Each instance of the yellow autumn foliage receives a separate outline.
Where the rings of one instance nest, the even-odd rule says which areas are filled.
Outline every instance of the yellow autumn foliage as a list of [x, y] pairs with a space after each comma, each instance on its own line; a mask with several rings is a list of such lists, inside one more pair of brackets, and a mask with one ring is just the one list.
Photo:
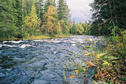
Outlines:
[[103, 64], [101, 65], [106, 66], [111, 66], [111, 63], [107, 62], [109, 61], [103, 60]]
[[87, 53], [84, 55], [89, 56], [91, 55], [91, 52], [85, 52]]
[[36, 9], [34, 5], [32, 5], [31, 11], [29, 15], [30, 16], [26, 16], [25, 21], [25, 26], [28, 28], [33, 28], [37, 29], [40, 25], [40, 21], [41, 22], [39, 18], [38, 18], [36, 13]]
[[57, 17], [57, 11], [56, 7], [51, 5], [52, 6], [49, 6], [48, 10], [44, 15], [44, 21], [45, 19], [43, 26], [42, 25], [42, 29], [45, 33], [52, 34], [56, 34], [61, 32], [61, 29], [60, 24], [57, 19], [58, 15]]
[[96, 60], [98, 60], [107, 53], [99, 53], [97, 54], [96, 54], [95, 58], [96, 56]]
[[79, 72], [79, 70], [75, 70], [75, 73], [78, 74]]
[[60, 22], [56, 22], [58, 23], [55, 25], [54, 33], [56, 34], [60, 34], [62, 32]]
[[94, 41], [90, 38], [91, 39], [84, 39], [87, 41], [93, 42], [91, 41]]

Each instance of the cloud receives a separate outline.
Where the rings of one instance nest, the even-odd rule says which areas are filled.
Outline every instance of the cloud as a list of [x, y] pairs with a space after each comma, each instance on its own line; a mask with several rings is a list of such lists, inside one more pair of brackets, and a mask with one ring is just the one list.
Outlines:
[[75, 20], [77, 19], [78, 22], [79, 20], [82, 21], [87, 21], [91, 19], [91, 14], [92, 14], [90, 10], [92, 8], [88, 5], [94, 1], [92, 0], [66, 0], [67, 3], [69, 7], [72, 19], [76, 19]]

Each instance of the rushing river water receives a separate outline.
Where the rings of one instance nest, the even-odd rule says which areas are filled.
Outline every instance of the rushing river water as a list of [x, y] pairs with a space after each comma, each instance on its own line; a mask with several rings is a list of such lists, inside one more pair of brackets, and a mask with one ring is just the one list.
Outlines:
[[[92, 39], [92, 41], [98, 40], [102, 38], [101, 37], [85, 36], [73, 36], [69, 38], [50, 39], [41, 40], [23, 41], [5, 41], [0, 43], [0, 84], [84, 84], [81, 80], [77, 79], [74, 80], [74, 82], [69, 80], [68, 75], [71, 73], [66, 73], [66, 76], [68, 83], [65, 83], [64, 72], [67, 72], [67, 70], [64, 65], [70, 61], [74, 53], [80, 56], [79, 57], [78, 59], [88, 60], [84, 55], [85, 52], [82, 49], [87, 38], [88, 39]], [[90, 42], [89, 45], [91, 44]]]

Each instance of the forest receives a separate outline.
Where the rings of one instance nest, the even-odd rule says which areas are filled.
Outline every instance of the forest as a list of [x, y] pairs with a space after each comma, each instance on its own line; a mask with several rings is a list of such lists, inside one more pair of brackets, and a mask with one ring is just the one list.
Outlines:
[[[29, 40], [38, 39], [58, 37], [69, 37], [73, 35], [86, 35], [99, 36], [103, 36], [106, 38], [107, 44], [104, 49], [94, 53], [95, 52], [89, 52], [88, 51], [87, 56], [92, 56], [96, 58], [96, 63], [94, 64], [90, 63], [88, 67], [87, 68], [94, 66], [96, 66], [96, 71], [94, 76], [93, 77], [94, 80], [98, 81], [107, 82], [102, 84], [126, 84], [126, 0], [94, 0], [94, 2], [89, 4], [92, 8], [92, 20], [91, 22], [75, 23], [76, 22], [70, 20], [71, 16], [70, 15], [70, 11], [67, 4], [65, 0], [58, 0], [57, 2], [54, 0], [0, 0], [0, 41], [9, 40]], [[80, 68], [75, 71], [77, 73], [81, 72]], [[84, 72], [83, 69], [82, 72]], [[97, 83], [100, 84], [102, 83]]]
[[17, 40], [25, 38], [27, 39], [33, 36], [33, 39], [35, 39], [34, 37], [41, 39], [45, 37], [45, 38], [58, 36], [61, 37], [65, 36], [69, 36], [69, 34], [78, 34], [80, 35], [88, 32], [89, 29], [86, 27], [90, 27], [90, 24], [86, 23], [80, 23], [76, 25], [75, 23], [70, 21], [69, 19], [70, 19], [69, 9], [66, 3], [67, 2], [63, 0], [59, 0], [57, 5], [55, 0], [45, 0], [47, 1], [41, 0], [10, 0], [4, 1], [6, 0], [1, 0], [0, 9], [0, 14], [1, 18], [0, 19], [0, 39], [3, 40], [8, 40], [12, 39], [13, 40]]

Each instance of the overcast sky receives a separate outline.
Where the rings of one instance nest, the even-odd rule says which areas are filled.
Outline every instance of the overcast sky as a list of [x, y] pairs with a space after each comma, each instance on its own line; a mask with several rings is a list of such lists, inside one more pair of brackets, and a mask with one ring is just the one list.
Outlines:
[[82, 22], [87, 21], [91, 19], [91, 10], [90, 12], [91, 6], [90, 8], [89, 3], [92, 3], [94, 1], [92, 0], [66, 0], [70, 10], [70, 13], [73, 21], [74, 19], [76, 22], [81, 21]]

